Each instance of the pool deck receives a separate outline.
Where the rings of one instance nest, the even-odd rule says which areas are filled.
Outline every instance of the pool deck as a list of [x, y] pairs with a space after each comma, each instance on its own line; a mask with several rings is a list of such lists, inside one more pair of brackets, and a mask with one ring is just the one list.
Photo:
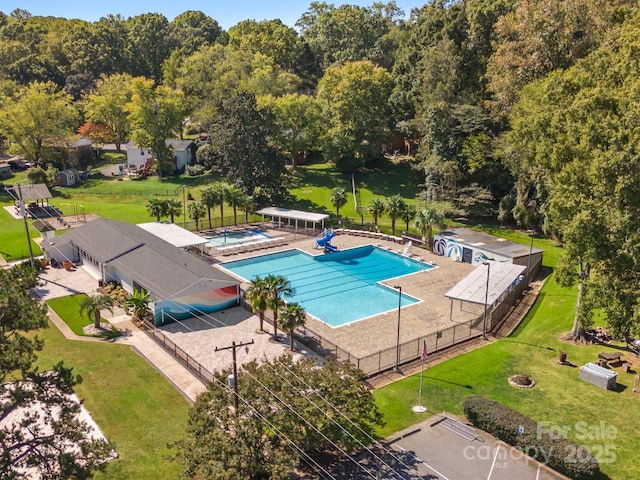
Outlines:
[[[408, 342], [460, 323], [468, 322], [482, 314], [482, 306], [462, 310], [455, 306], [450, 320], [451, 302], [443, 295], [474, 269], [473, 265], [455, 262], [413, 246], [413, 258], [422, 257], [424, 262], [436, 262], [436, 268], [383, 282], [391, 287], [398, 285], [402, 287], [402, 292], [421, 299], [421, 302], [402, 308], [400, 316], [400, 343]], [[398, 317], [397, 309], [393, 311], [334, 328], [310, 316], [308, 317], [306, 326], [312, 331], [359, 358], [396, 346]], [[285, 243], [271, 246], [255, 251], [214, 256], [215, 262], [230, 261], [295, 248], [316, 255], [323, 255], [322, 250], [314, 248], [315, 236], [285, 234], [279, 230], [268, 230], [264, 232], [273, 237], [286, 237]], [[341, 250], [369, 244], [375, 244], [398, 253], [403, 253], [404, 245], [383, 239], [342, 234], [338, 233], [330, 242]], [[366, 299], [354, 299], [354, 301], [366, 301]]]

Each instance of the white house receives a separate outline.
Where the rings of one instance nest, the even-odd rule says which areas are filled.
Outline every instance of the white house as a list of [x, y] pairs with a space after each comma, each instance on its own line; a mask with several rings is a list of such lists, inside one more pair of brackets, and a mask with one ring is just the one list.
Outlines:
[[[174, 153], [173, 164], [173, 171], [181, 171], [185, 166], [191, 163], [195, 160], [195, 156], [196, 146], [194, 142], [190, 140], [174, 140], [166, 139], [166, 144], [172, 148]], [[127, 152], [127, 157], [128, 169], [137, 170], [145, 165], [148, 160], [154, 158], [150, 149], [142, 148], [138, 147], [135, 142], [131, 141], [125, 145]]]

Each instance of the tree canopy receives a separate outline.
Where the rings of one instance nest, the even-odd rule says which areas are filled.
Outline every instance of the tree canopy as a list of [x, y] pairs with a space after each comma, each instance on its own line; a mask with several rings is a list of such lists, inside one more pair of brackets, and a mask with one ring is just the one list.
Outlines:
[[372, 442], [374, 424], [381, 423], [381, 417], [373, 401], [373, 397], [365, 382], [364, 374], [348, 363], [342, 365], [332, 361], [320, 368], [310, 360], [293, 361], [291, 357], [285, 356], [275, 361], [246, 364], [239, 375], [238, 392], [239, 398], [237, 412], [233, 407], [233, 390], [226, 383], [229, 371], [219, 372], [205, 393], [199, 395], [191, 411], [186, 439], [177, 443], [178, 453], [176, 458], [184, 467], [184, 476], [200, 476], [211, 478], [246, 479], [262, 477], [286, 479], [297, 464], [312, 463], [310, 459], [324, 451], [336, 448], [351, 452]]

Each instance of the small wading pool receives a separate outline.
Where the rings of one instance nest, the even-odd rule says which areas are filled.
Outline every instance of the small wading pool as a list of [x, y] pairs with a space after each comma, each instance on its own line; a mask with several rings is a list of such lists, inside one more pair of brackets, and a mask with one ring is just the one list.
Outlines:
[[259, 242], [271, 239], [272, 237], [258, 230], [246, 230], [244, 231], [235, 231], [218, 234], [209, 238], [209, 245], [215, 248], [222, 249], [228, 247], [237, 246]]
[[[359, 320], [397, 309], [399, 301], [399, 292], [378, 282], [431, 269], [432, 266], [374, 246], [364, 246], [328, 254], [313, 256], [298, 250], [291, 250], [228, 262], [220, 263], [221, 267], [249, 281], [258, 276], [263, 277], [269, 274], [281, 275], [288, 279], [294, 291], [293, 295], [284, 299], [289, 302], [298, 302], [310, 315], [335, 328]], [[400, 302], [403, 307], [421, 301], [403, 293]]]

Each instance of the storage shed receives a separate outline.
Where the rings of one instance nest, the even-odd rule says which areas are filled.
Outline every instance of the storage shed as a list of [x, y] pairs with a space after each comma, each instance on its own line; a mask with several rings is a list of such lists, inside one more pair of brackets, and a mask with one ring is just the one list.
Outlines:
[[55, 184], [56, 186], [69, 187], [74, 185], [80, 180], [78, 169], [72, 168], [56, 172], [54, 176]]
[[588, 363], [579, 368], [579, 378], [602, 388], [609, 389], [615, 389], [617, 386], [617, 372], [601, 367], [593, 363]]

